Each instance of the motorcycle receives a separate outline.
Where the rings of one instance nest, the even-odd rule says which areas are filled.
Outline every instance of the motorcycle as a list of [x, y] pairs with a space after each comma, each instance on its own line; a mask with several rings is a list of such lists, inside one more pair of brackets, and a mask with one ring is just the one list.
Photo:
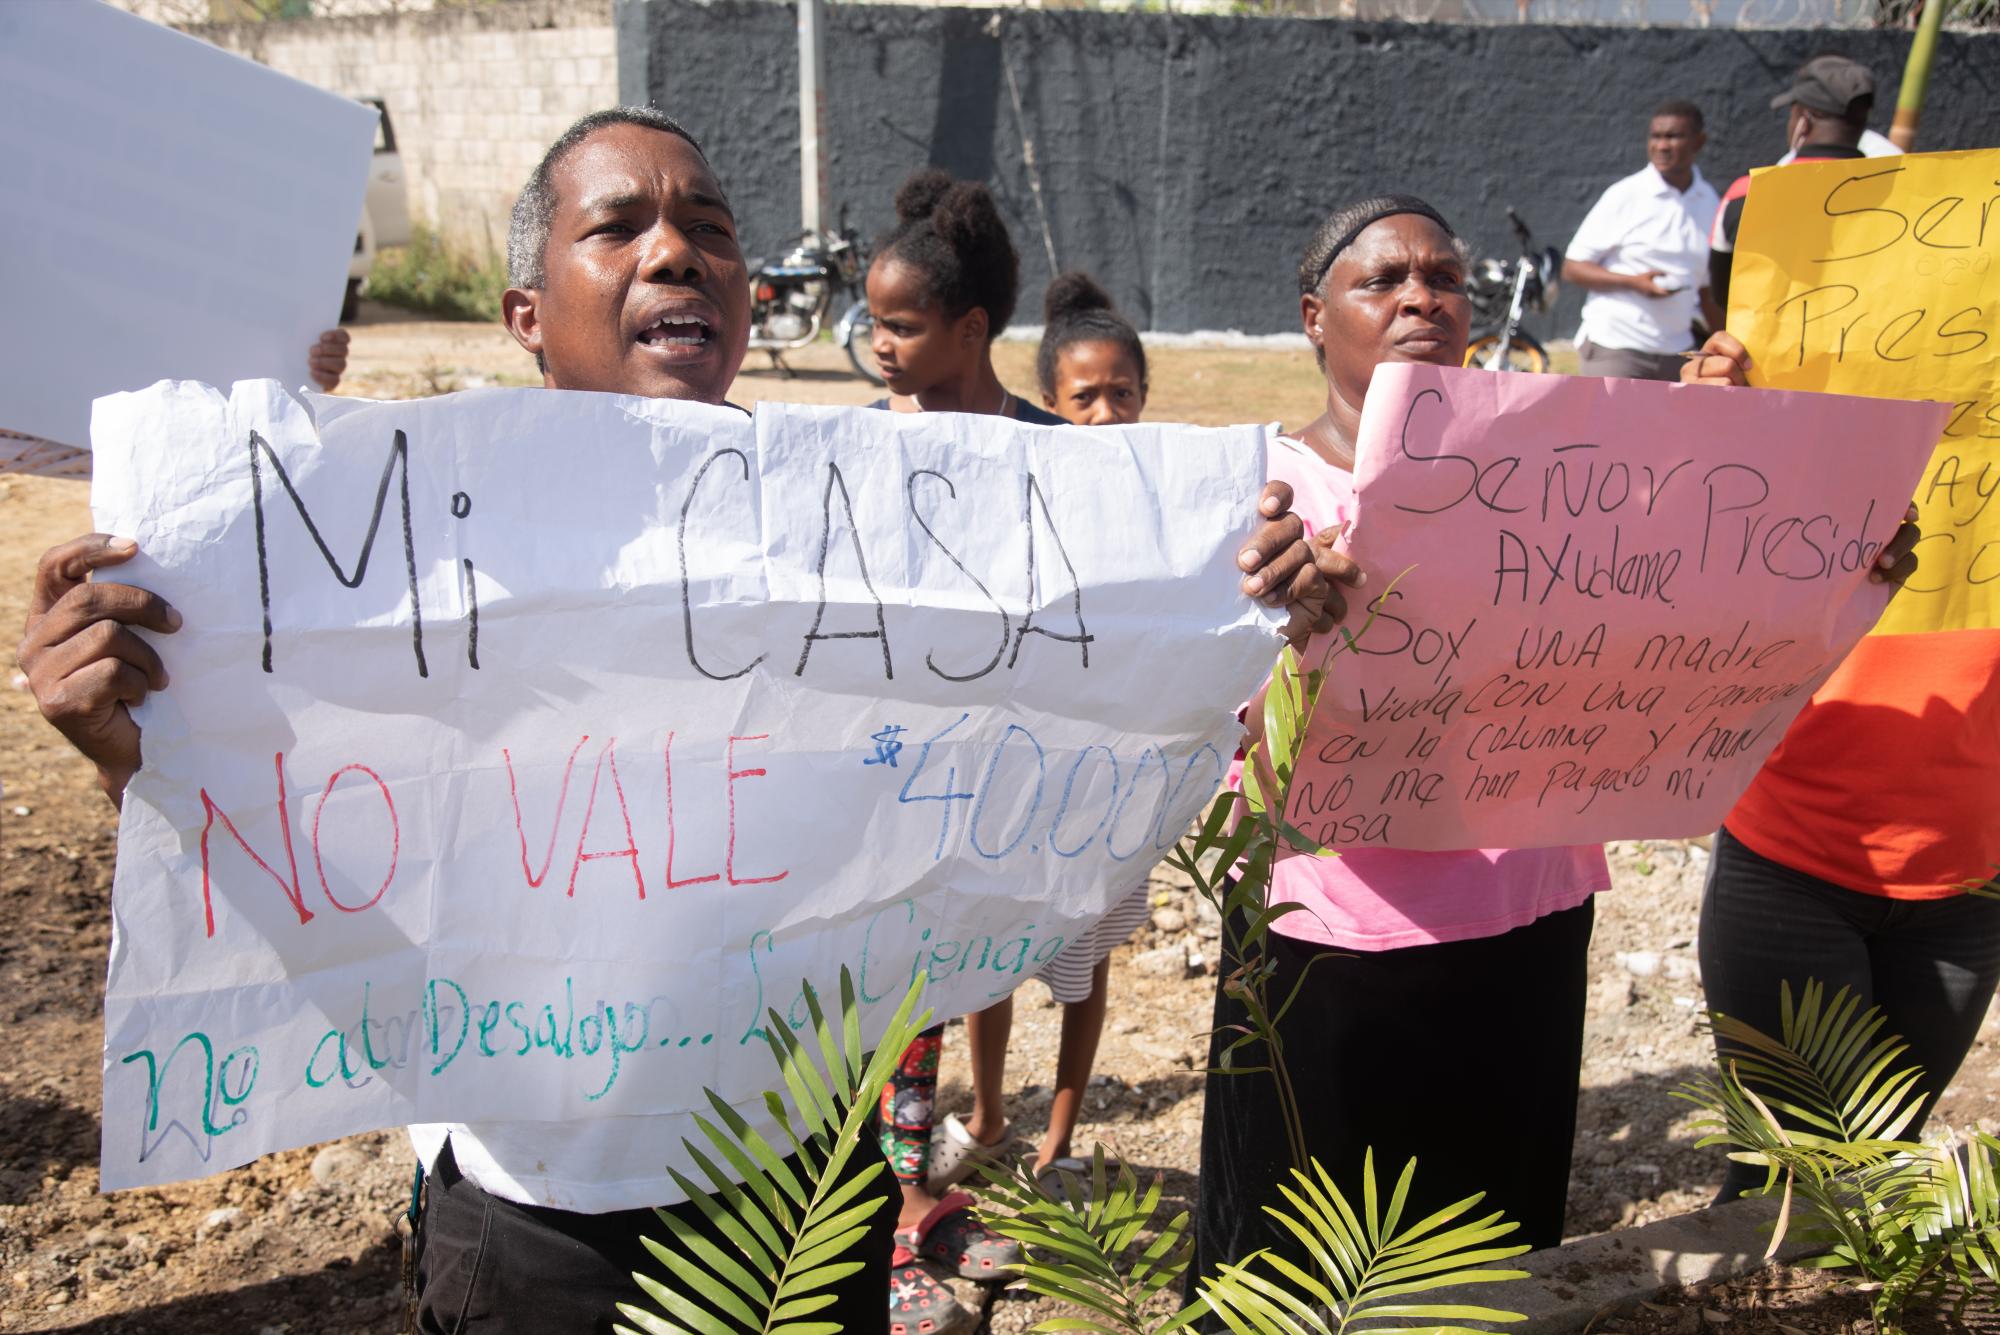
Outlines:
[[839, 301], [847, 301], [833, 331], [857, 373], [877, 385], [884, 383], [874, 364], [871, 348], [872, 324], [863, 292], [869, 257], [866, 247], [847, 224], [844, 206], [836, 231], [803, 234], [777, 258], [753, 262], [750, 348], [768, 352], [774, 367], [789, 376], [782, 354], [816, 341]]
[[1506, 212], [1520, 245], [1521, 255], [1511, 264], [1492, 257], [1479, 262], [1468, 277], [1467, 294], [1474, 312], [1474, 322], [1463, 365], [1492, 370], [1547, 372], [1551, 363], [1548, 352], [1539, 341], [1520, 327], [1526, 312], [1545, 313], [1554, 299], [1563, 256], [1552, 246], [1535, 250], [1529, 228], [1510, 206]]

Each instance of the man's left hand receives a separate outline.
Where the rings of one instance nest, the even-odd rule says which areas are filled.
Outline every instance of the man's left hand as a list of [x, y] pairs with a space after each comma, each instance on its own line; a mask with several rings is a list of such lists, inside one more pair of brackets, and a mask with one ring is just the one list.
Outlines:
[[350, 337], [346, 330], [337, 328], [323, 332], [309, 350], [308, 357], [311, 377], [321, 390], [330, 393], [338, 386], [347, 365]]

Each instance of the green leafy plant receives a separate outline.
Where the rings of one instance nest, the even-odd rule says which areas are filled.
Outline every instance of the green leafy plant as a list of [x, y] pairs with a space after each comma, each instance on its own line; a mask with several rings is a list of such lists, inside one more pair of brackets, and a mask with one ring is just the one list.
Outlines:
[[1273, 864], [1282, 850], [1330, 857], [1329, 851], [1284, 819], [1299, 752], [1331, 659], [1350, 649], [1373, 622], [1372, 614], [1359, 633], [1347, 633], [1317, 666], [1307, 671], [1290, 645], [1283, 650], [1272, 671], [1262, 703], [1263, 737], [1245, 751], [1240, 792], [1224, 792], [1215, 799], [1201, 825], [1169, 853], [1167, 862], [1185, 874], [1220, 916], [1225, 944], [1225, 992], [1243, 1007], [1247, 1021], [1231, 1027], [1210, 1075], [1227, 1078], [1266, 1074], [1275, 1081], [1293, 1167], [1302, 1171], [1308, 1163], [1301, 1107], [1284, 1063], [1280, 1022], [1298, 997], [1307, 976], [1304, 972], [1283, 997], [1272, 995], [1277, 963], [1265, 952], [1270, 933], [1278, 918], [1303, 906], [1293, 903], [1269, 904], [1268, 891]]
[[368, 278], [368, 294], [371, 299], [447, 319], [490, 322], [500, 319], [501, 298], [508, 284], [503, 260], [491, 252], [480, 258], [448, 242], [431, 227], [416, 224], [410, 245], [382, 249]]
[[1162, 1226], [1158, 1221], [1164, 1181], [1159, 1174], [1142, 1190], [1133, 1169], [1123, 1163], [1110, 1170], [1102, 1145], [1095, 1149], [1089, 1178], [1066, 1172], [1058, 1175], [1058, 1189], [1051, 1191], [1019, 1162], [983, 1165], [986, 1198], [980, 1215], [992, 1229], [1024, 1245], [1023, 1285], [1028, 1291], [1081, 1308], [1086, 1316], [1053, 1318], [1034, 1328], [1046, 1332], [1095, 1332], [1099, 1335], [1161, 1335], [1188, 1323], [1203, 1310], [1197, 1306], [1163, 1320], [1166, 1298], [1192, 1258], [1192, 1239], [1188, 1212], [1180, 1211]]
[[1469, 1331], [1462, 1321], [1509, 1323], [1524, 1319], [1521, 1314], [1476, 1305], [1411, 1301], [1441, 1288], [1525, 1278], [1525, 1271], [1486, 1269], [1486, 1263], [1528, 1252], [1527, 1245], [1490, 1245], [1519, 1227], [1496, 1212], [1458, 1222], [1484, 1198], [1479, 1192], [1405, 1226], [1402, 1220], [1418, 1161], [1408, 1160], [1385, 1206], [1380, 1200], [1371, 1150], [1364, 1160], [1359, 1211], [1348, 1202], [1316, 1159], [1309, 1173], [1293, 1171], [1293, 1185], [1280, 1189], [1292, 1209], [1266, 1211], [1299, 1241], [1316, 1266], [1310, 1272], [1274, 1253], [1256, 1252], [1242, 1263], [1220, 1267], [1217, 1278], [1200, 1284], [1201, 1302], [1238, 1335], [1352, 1335], [1364, 1331], [1414, 1328], [1439, 1333]]
[[1483, 1197], [1476, 1194], [1405, 1226], [1403, 1218], [1417, 1163], [1408, 1161], [1385, 1203], [1379, 1194], [1372, 1153], [1364, 1160], [1358, 1210], [1315, 1160], [1281, 1189], [1289, 1209], [1266, 1209], [1277, 1224], [1295, 1237], [1314, 1264], [1310, 1271], [1270, 1251], [1257, 1253], [1201, 1282], [1197, 1301], [1176, 1309], [1167, 1301], [1191, 1259], [1188, 1213], [1158, 1223], [1163, 1184], [1158, 1174], [1143, 1190], [1129, 1165], [1109, 1172], [1100, 1146], [1088, 1181], [1066, 1173], [1053, 1193], [1019, 1165], [987, 1167], [990, 1201], [1006, 1210], [982, 1212], [990, 1226], [1024, 1245], [1023, 1286], [1039, 1295], [1071, 1304], [1086, 1314], [1041, 1321], [1036, 1333], [1089, 1332], [1093, 1335], [1172, 1335], [1211, 1312], [1236, 1335], [1354, 1335], [1377, 1330], [1468, 1331], [1463, 1321], [1513, 1322], [1520, 1314], [1475, 1305], [1414, 1301], [1420, 1294], [1446, 1287], [1522, 1278], [1524, 1271], [1486, 1269], [1488, 1263], [1526, 1252], [1526, 1245], [1492, 1246], [1518, 1226], [1496, 1213], [1465, 1219]]
[[682, 1142], [708, 1187], [671, 1168], [672, 1179], [729, 1245], [719, 1246], [689, 1224], [665, 1211], [655, 1211], [670, 1236], [642, 1241], [674, 1283], [642, 1273], [634, 1275], [659, 1311], [621, 1303], [619, 1311], [634, 1324], [616, 1327], [624, 1335], [738, 1335], [745, 1330], [776, 1335], [834, 1335], [843, 1328], [836, 1322], [808, 1319], [837, 1301], [830, 1286], [862, 1269], [862, 1261], [840, 1259], [864, 1235], [881, 1202], [865, 1188], [888, 1168], [877, 1155], [851, 1174], [844, 1171], [863, 1137], [869, 1115], [903, 1051], [929, 1023], [929, 1010], [913, 1017], [926, 978], [916, 979], [871, 1055], [862, 1042], [859, 1004], [850, 972], [841, 969], [839, 1016], [829, 1021], [811, 985], [803, 988], [812, 1043], [802, 1040], [774, 1009], [764, 1031], [792, 1101], [771, 1090], [764, 1094], [766, 1109], [789, 1145], [781, 1151], [715, 1092], [704, 1090], [716, 1120], [694, 1116], [708, 1147]]
[[1700, 1145], [1728, 1145], [1731, 1159], [1767, 1169], [1763, 1193], [1781, 1195], [1768, 1257], [1790, 1234], [1822, 1250], [1799, 1265], [1853, 1270], [1882, 1331], [1898, 1331], [1909, 1303], [1950, 1301], [1961, 1309], [1976, 1298], [2000, 1298], [2000, 1141], [1978, 1131], [1917, 1142], [1903, 1138], [1922, 1105], [1921, 1068], [1897, 1065], [1908, 1044], [1886, 1030], [1884, 1015], [1842, 987], [1829, 1001], [1823, 984], [1808, 980], [1795, 1006], [1789, 983], [1781, 991], [1781, 1035], [1774, 1038], [1735, 1018], [1712, 1013], [1721, 1068], [1676, 1092], [1703, 1109]]

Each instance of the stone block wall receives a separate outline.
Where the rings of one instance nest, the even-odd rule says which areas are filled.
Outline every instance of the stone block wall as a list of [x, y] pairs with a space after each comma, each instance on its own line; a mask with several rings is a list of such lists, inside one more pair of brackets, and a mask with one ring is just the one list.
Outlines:
[[505, 4], [419, 13], [283, 22], [196, 25], [188, 32], [330, 91], [385, 100], [403, 160], [413, 216], [431, 222], [457, 245], [503, 253], [508, 215], [515, 196], [546, 145], [581, 114], [616, 103], [618, 85], [610, 0], [512, 0]]

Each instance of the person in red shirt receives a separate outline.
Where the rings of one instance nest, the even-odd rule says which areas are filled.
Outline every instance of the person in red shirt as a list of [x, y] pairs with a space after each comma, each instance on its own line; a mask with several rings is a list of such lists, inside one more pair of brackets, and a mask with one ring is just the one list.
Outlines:
[[[1698, 931], [1700, 964], [1709, 1007], [1775, 1036], [1782, 1032], [1782, 988], [1816, 980], [1832, 994], [1843, 987], [1886, 1015], [1886, 1029], [1909, 1044], [1895, 1066], [1922, 1066], [1923, 1103], [1907, 1134], [1915, 1136], [1971, 1048], [2000, 978], [2000, 779], [2000, 628], [1968, 628], [1928, 633], [1866, 636], [1807, 704], [1716, 835]], [[1720, 330], [1682, 372], [1685, 383], [1742, 386], [1753, 359], [1737, 338]], [[1764, 1181], [1764, 1169], [1730, 1162], [1719, 1199], [1730, 1200]]]

